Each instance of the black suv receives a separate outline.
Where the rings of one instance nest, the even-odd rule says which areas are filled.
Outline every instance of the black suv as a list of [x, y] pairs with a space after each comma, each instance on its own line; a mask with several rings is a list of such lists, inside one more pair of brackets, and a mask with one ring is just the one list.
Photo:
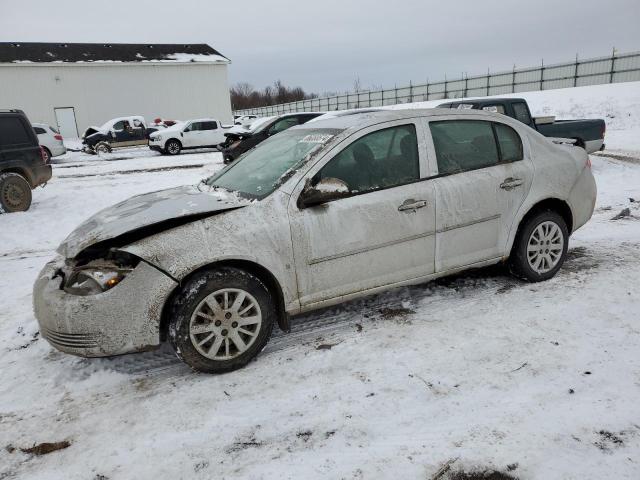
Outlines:
[[323, 112], [308, 112], [306, 113], [299, 113], [287, 114], [267, 119], [264, 123], [260, 123], [258, 128], [240, 132], [233, 132], [225, 133], [226, 140], [222, 147], [224, 163], [230, 163], [246, 152], [271, 136], [297, 125], [303, 124], [311, 120], [324, 114]]
[[31, 124], [22, 110], [4, 110], [0, 109], [0, 213], [5, 213], [29, 210], [32, 198], [31, 190], [38, 186], [46, 183], [52, 176], [51, 166], [47, 164], [45, 155]]

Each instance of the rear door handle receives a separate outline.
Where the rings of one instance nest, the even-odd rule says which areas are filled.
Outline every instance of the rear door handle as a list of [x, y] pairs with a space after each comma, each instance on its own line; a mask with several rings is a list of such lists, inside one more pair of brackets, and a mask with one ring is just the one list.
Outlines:
[[501, 188], [507, 191], [513, 190], [515, 188], [522, 185], [524, 180], [517, 178], [510, 177], [506, 179], [500, 184], [500, 188]]
[[418, 209], [426, 207], [429, 203], [425, 200], [421, 200], [407, 199], [398, 207], [398, 211], [405, 212], [414, 212]]

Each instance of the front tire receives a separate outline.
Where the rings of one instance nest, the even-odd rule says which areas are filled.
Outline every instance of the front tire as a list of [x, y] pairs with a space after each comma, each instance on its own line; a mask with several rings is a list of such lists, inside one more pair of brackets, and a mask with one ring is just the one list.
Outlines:
[[32, 199], [31, 187], [26, 179], [18, 173], [9, 172], [9, 173], [0, 174], [0, 213], [10, 213], [23, 211], [27, 211], [30, 207]]
[[170, 308], [169, 338], [179, 358], [196, 370], [208, 373], [224, 373], [243, 367], [256, 356], [265, 346], [271, 334], [276, 318], [275, 303], [269, 290], [259, 278], [245, 271], [229, 266], [197, 273], [184, 285], [173, 299]]
[[553, 211], [545, 211], [536, 214], [526, 220], [519, 230], [515, 240], [509, 261], [511, 272], [516, 276], [531, 282], [537, 282], [551, 279], [558, 271], [564, 262], [568, 248], [569, 233], [565, 220], [557, 213]]
[[166, 142], [165, 149], [166, 153], [170, 155], [177, 155], [181, 152], [182, 146], [178, 140], [173, 139]]
[[106, 142], [99, 142], [99, 143], [95, 145], [94, 149], [97, 154], [107, 154], [112, 152], [112, 147]]

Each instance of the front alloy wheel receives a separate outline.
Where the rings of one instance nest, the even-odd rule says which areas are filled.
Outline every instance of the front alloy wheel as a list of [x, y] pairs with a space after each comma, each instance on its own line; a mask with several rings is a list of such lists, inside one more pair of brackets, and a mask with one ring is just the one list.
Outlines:
[[181, 147], [180, 143], [176, 140], [171, 140], [169, 141], [168, 141], [165, 148], [168, 154], [172, 155], [176, 155], [180, 153], [181, 149]]
[[248, 292], [242, 289], [228, 288], [214, 292], [206, 297], [195, 310], [191, 318], [189, 329], [191, 341], [197, 351], [205, 357], [214, 360], [230, 360], [246, 352], [255, 341], [258, 335], [262, 321], [262, 314], [257, 300]]
[[276, 319], [275, 302], [270, 291], [260, 278], [246, 271], [232, 267], [220, 267], [195, 273], [184, 284], [171, 301], [170, 310], [169, 338], [179, 358], [196, 370], [211, 373], [221, 373], [231, 371], [244, 366], [263, 349], [269, 338]]

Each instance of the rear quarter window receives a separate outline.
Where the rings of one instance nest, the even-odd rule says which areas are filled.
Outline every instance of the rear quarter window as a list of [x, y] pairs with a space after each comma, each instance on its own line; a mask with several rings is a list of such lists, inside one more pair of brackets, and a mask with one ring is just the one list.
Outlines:
[[518, 133], [512, 128], [504, 124], [494, 123], [496, 135], [500, 149], [501, 157], [501, 161], [505, 163], [521, 160], [523, 159], [523, 147], [521, 139]]
[[9, 145], [21, 145], [25, 144], [30, 145], [34, 143], [32, 137], [29, 133], [25, 124], [19, 116], [0, 116], [0, 145], [4, 146]]
[[45, 134], [46, 132], [47, 131], [43, 128], [39, 127], [33, 127], [36, 134], [40, 135], [41, 134]]

